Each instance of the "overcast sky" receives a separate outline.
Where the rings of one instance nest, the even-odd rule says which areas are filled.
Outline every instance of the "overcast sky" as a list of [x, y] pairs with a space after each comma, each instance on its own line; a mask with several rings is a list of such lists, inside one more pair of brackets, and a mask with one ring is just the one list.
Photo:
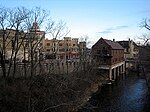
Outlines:
[[148, 32], [146, 29], [139, 27], [142, 20], [146, 18], [150, 18], [150, 0], [0, 0], [0, 5], [2, 6], [9, 7], [13, 7], [24, 6], [27, 8], [31, 8], [36, 6], [40, 6], [42, 8], [50, 11], [51, 13], [51, 17], [55, 20], [59, 20], [61, 19], [65, 21], [71, 31], [68, 35], [69, 36], [79, 38], [84, 35], [88, 35], [89, 37], [89, 41], [91, 41], [91, 45], [93, 44], [101, 37], [108, 39], [112, 39], [114, 38], [117, 40], [126, 40], [130, 38], [135, 40], [136, 37]]

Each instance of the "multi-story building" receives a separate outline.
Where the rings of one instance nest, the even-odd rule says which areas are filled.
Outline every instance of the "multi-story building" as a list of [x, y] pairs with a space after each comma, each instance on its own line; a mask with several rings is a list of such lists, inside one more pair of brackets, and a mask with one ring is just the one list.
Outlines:
[[139, 52], [139, 48], [134, 41], [133, 41], [129, 39], [128, 41], [118, 41], [119, 44], [120, 42], [120, 46], [121, 44], [124, 49], [124, 56], [126, 63], [126, 68], [131, 68], [132, 70], [137, 69], [138, 65]]
[[102, 69], [107, 71], [109, 75], [109, 79], [111, 80], [115, 80], [116, 79], [116, 75], [120, 75], [119, 74], [124, 72], [125, 70], [124, 53], [124, 49], [119, 43], [114, 41], [108, 40], [101, 38], [92, 46], [92, 55], [94, 62], [95, 60], [96, 66], [98, 69]]
[[72, 59], [79, 58], [80, 52], [79, 54], [80, 46], [82, 44], [79, 44], [78, 39], [78, 38], [65, 37], [61, 40], [55, 39], [48, 40], [48, 39], [45, 40], [43, 48], [44, 48], [45, 52], [46, 58], [51, 59]]
[[34, 59], [38, 59], [43, 52], [42, 53], [43, 49], [43, 43], [45, 39], [45, 32], [40, 30], [39, 26], [38, 26], [37, 22], [34, 22], [30, 30], [29, 29], [29, 33], [28, 31], [26, 37], [24, 40], [24, 44], [26, 44], [25, 49], [26, 47], [26, 59], [29, 60], [30, 60], [32, 54], [33, 56], [34, 54]]
[[[61, 40], [57, 39], [50, 39], [52, 40], [45, 39], [45, 33], [44, 31], [40, 31], [40, 29], [37, 23], [35, 21], [32, 26], [29, 30], [28, 32], [22, 32], [11, 29], [4, 30], [0, 30], [0, 42], [2, 46], [5, 46], [6, 50], [5, 49], [6, 53], [5, 54], [7, 59], [9, 59], [11, 58], [12, 50], [17, 51], [13, 49], [16, 47], [14, 47], [15, 45], [19, 46], [20, 45], [19, 49], [18, 47], [17, 57], [20, 61], [25, 60], [30, 60], [32, 54], [32, 59], [36, 60], [37, 59], [42, 55], [42, 57], [44, 57], [47, 59], [79, 59], [80, 56], [85, 56], [86, 46], [86, 42], [80, 42], [79, 43], [78, 38], [65, 37], [62, 39]], [[6, 42], [4, 43], [2, 38], [4, 34], [5, 32], [5, 35], [9, 34]], [[17, 35], [19, 37], [16, 37], [16, 33]], [[18, 39], [16, 42], [16, 38]]]
[[137, 59], [139, 55], [139, 51], [138, 47], [134, 41], [129, 39], [128, 41], [118, 41], [118, 42], [124, 49], [124, 57], [126, 60]]
[[[35, 55], [34, 58], [38, 58], [38, 54], [39, 50], [42, 49], [43, 45], [42, 46], [43, 40], [44, 38], [45, 40], [45, 33], [44, 31], [40, 31], [39, 27], [36, 22], [34, 22], [31, 28], [30, 30], [29, 28], [29, 32], [25, 32], [12, 29], [0, 30], [0, 42], [1, 48], [3, 51], [3, 55], [5, 55], [5, 59], [9, 59], [15, 57], [13, 56], [17, 55], [17, 59], [21, 61], [25, 59], [26, 60], [30, 60], [31, 52], [31, 50], [33, 51], [32, 53]], [[35, 57], [36, 55], [37, 57]]]

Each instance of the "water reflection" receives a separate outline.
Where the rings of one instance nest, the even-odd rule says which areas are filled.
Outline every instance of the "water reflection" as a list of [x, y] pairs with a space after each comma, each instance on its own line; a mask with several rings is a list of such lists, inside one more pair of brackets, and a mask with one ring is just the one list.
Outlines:
[[143, 112], [143, 111], [147, 96], [148, 96], [148, 90], [145, 79], [137, 76], [134, 74], [130, 74], [127, 76], [120, 77], [120, 79], [113, 84], [111, 85], [106, 85], [101, 88], [101, 90], [97, 91], [93, 96], [85, 107], [81, 112]]

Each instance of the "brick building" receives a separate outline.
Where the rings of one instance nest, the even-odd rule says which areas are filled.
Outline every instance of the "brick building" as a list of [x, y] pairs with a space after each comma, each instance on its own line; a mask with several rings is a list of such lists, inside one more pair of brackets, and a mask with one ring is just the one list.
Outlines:
[[124, 48], [117, 42], [101, 38], [95, 43], [96, 44], [92, 46], [92, 57], [96, 64], [97, 68], [107, 70], [109, 75], [109, 79], [111, 80], [115, 80], [116, 79], [116, 75], [120, 75], [119, 74], [124, 72], [125, 70], [124, 53]]

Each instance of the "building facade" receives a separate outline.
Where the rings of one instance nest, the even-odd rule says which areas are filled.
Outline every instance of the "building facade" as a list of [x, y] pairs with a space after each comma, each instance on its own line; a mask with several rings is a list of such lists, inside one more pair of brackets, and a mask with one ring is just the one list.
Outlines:
[[124, 49], [124, 56], [125, 60], [137, 59], [139, 55], [139, 51], [138, 47], [134, 41], [129, 39], [128, 41], [118, 41], [118, 42]]
[[18, 61], [26, 60], [30, 60], [31, 56], [31, 51], [33, 51], [34, 59], [38, 58], [39, 49], [43, 49], [43, 44], [42, 46], [43, 41], [45, 38], [45, 33], [44, 31], [40, 31], [39, 27], [35, 21], [32, 26], [29, 30], [28, 32], [25, 32], [12, 29], [0, 30], [0, 40], [1, 50], [3, 50], [3, 55], [5, 55], [5, 59], [7, 60], [11, 59], [12, 60], [15, 56], [15, 54]]
[[117, 42], [121, 44], [120, 45], [124, 48], [124, 56], [126, 64], [126, 68], [133, 69], [131, 70], [137, 69], [138, 65], [137, 67], [138, 63], [139, 55], [139, 48], [134, 41], [129, 39], [128, 41], [119, 41]]
[[117, 75], [118, 75], [125, 72], [125, 68], [124, 55], [124, 48], [117, 42], [100, 38], [92, 47], [92, 57], [95, 63], [96, 63], [96, 67], [99, 69], [102, 69], [108, 71], [109, 76], [109, 80], [115, 80]]
[[44, 41], [43, 44], [44, 42], [43, 47], [45, 54], [46, 59], [79, 59], [79, 57], [86, 47], [86, 42], [80, 42], [79, 43], [78, 38], [65, 37], [61, 40], [55, 39], [50, 39], [52, 40], [45, 39], [45, 43]]
[[[39, 56], [40, 57], [47, 59], [69, 59], [67, 60], [74, 59], [78, 59], [82, 56], [83, 57], [85, 57], [86, 53], [86, 42], [80, 42], [79, 43], [78, 38], [65, 37], [62, 39], [49, 39], [51, 40], [45, 39], [45, 32], [40, 30], [39, 26], [38, 26], [37, 22], [34, 22], [32, 26], [28, 31], [29, 32], [22, 32], [11, 29], [4, 30], [0, 30], [0, 38], [1, 48], [6, 52], [4, 53], [7, 60], [8, 59], [13, 58], [15, 53], [14, 53], [12, 57], [12, 51], [16, 52], [17, 51], [17, 57], [20, 62], [24, 60], [30, 61], [31, 59], [38, 60]], [[3, 38], [4, 34], [6, 36], [7, 34], [7, 40]], [[15, 47], [16, 45], [18, 48]], [[5, 42], [3, 41], [5, 40]], [[16, 50], [18, 49], [18, 51]]]

